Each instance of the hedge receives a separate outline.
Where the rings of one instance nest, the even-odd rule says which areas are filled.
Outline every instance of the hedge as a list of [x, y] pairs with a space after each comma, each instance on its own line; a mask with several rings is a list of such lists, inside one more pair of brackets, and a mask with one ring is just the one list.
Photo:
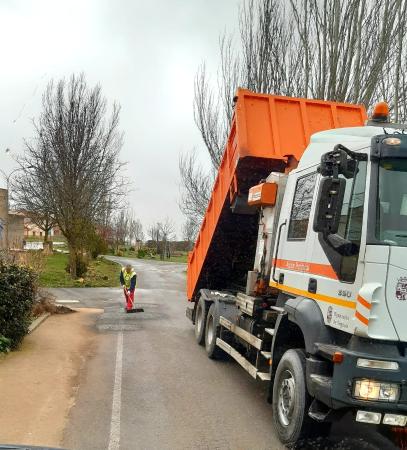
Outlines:
[[[14, 264], [5, 263], [0, 261], [0, 335], [2, 338], [2, 348], [6, 342], [9, 342], [10, 349], [16, 348], [21, 342], [27, 333], [31, 320], [31, 313], [35, 301], [37, 277], [33, 270], [25, 266]], [[4, 341], [5, 337], [7, 341]]]

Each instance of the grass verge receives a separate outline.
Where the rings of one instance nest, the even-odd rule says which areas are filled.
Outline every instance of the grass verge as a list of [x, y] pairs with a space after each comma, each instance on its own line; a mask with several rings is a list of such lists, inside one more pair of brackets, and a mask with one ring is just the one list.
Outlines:
[[160, 255], [151, 256], [147, 254], [145, 257], [141, 258], [138, 255], [137, 251], [133, 251], [128, 249], [121, 249], [115, 256], [125, 257], [137, 259], [153, 260], [162, 262], [185, 263], [187, 263], [188, 259], [188, 252], [176, 252], [176, 256], [171, 256], [169, 259], [167, 258], [163, 260], [160, 259]]
[[46, 257], [44, 267], [40, 275], [40, 285], [43, 287], [53, 288], [62, 287], [115, 287], [120, 285], [119, 281], [120, 265], [116, 263], [103, 258], [99, 258], [90, 262], [86, 275], [81, 279], [73, 280], [65, 270], [68, 263], [68, 254], [54, 253]]

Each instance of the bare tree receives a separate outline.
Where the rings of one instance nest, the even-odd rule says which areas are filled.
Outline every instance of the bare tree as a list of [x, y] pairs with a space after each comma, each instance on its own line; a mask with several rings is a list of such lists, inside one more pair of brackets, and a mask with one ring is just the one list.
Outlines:
[[160, 244], [161, 230], [161, 225], [162, 224], [158, 223], [150, 226], [147, 231], [148, 235], [152, 241], [154, 241], [156, 245], [156, 253], [158, 254], [160, 249], [159, 242]]
[[159, 227], [162, 240], [162, 247], [160, 255], [162, 259], [171, 257], [171, 248], [170, 243], [174, 238], [175, 227], [173, 222], [167, 216], [163, 222], [159, 223]]
[[[396, 120], [407, 120], [407, 52], [406, 47], [407, 3], [403, 0], [350, 0], [343, 2], [336, 0], [290, 0], [286, 3], [279, 0], [243, 0], [239, 12], [239, 37], [237, 41], [230, 35], [222, 35], [220, 39], [220, 61], [217, 83], [213, 84], [204, 63], [198, 70], [195, 82], [194, 117], [208, 155], [215, 172], [220, 162], [226, 141], [229, 125], [233, 115], [233, 96], [238, 86], [260, 92], [291, 96], [316, 98], [343, 102], [362, 103], [369, 109], [375, 101], [384, 100], [388, 102]], [[186, 216], [199, 223], [205, 211], [213, 178], [198, 165], [195, 150], [188, 155], [183, 155], [180, 160], [181, 188], [181, 209]]]
[[[384, 0], [373, 2], [366, 0], [349, 0], [343, 3], [333, 0], [326, 0], [322, 3], [318, 0], [290, 0], [291, 10], [295, 19], [295, 27], [298, 43], [303, 49], [301, 56], [301, 71], [304, 75], [300, 89], [301, 95], [324, 99], [355, 103], [362, 103], [369, 108], [379, 93], [380, 80], [384, 80], [392, 76], [397, 68], [397, 64], [402, 54], [400, 42], [403, 38], [406, 21], [406, 2], [399, 0]], [[391, 89], [387, 94], [390, 104], [394, 108], [395, 91]], [[383, 69], [387, 63], [387, 70]]]
[[24, 214], [24, 216], [30, 219], [38, 228], [44, 232], [44, 238], [43, 240], [44, 244], [48, 242], [50, 234], [56, 223], [51, 211], [48, 210], [48, 206], [46, 202], [46, 198], [37, 197], [29, 193], [29, 189], [30, 181], [23, 178], [19, 178], [13, 181], [13, 200], [16, 209]]
[[197, 162], [196, 155], [194, 151], [188, 154], [181, 155], [179, 161], [179, 165], [181, 180], [181, 197], [179, 205], [182, 212], [193, 220], [196, 218], [201, 218], [204, 214], [210, 198], [210, 190], [212, 186], [214, 177], [212, 172], [208, 174]]
[[131, 219], [127, 210], [122, 208], [112, 219], [111, 226], [113, 237], [114, 246], [117, 252], [120, 245], [125, 245], [128, 239], [129, 240]]
[[198, 230], [199, 224], [198, 224], [190, 218], [187, 218], [182, 227], [182, 236], [183, 240], [187, 242], [188, 246], [188, 250], [191, 250], [193, 244], [195, 240]]
[[44, 243], [48, 242], [49, 235], [52, 229], [56, 224], [55, 218], [53, 217], [48, 200], [48, 193], [40, 181], [39, 177], [35, 176], [35, 173], [24, 170], [24, 166], [22, 166], [17, 175], [12, 182], [12, 200], [16, 209], [20, 211], [34, 223], [40, 229], [44, 232]]
[[95, 226], [102, 221], [106, 211], [112, 210], [122, 196], [125, 182], [120, 175], [122, 166], [119, 160], [119, 155], [122, 144], [122, 134], [118, 131], [120, 107], [114, 103], [110, 117], [107, 119], [107, 101], [102, 95], [100, 85], [91, 88], [87, 85], [84, 75], [73, 76], [67, 82], [63, 79], [57, 82], [51, 81], [48, 85], [42, 99], [42, 111], [38, 120], [34, 121], [35, 137], [31, 142], [26, 142], [25, 154], [20, 162], [25, 169], [25, 176], [34, 180], [36, 186], [41, 186], [41, 191], [47, 193], [47, 203], [53, 217], [67, 240], [70, 253], [70, 270], [72, 277], [76, 277], [77, 265], [87, 244], [87, 232], [94, 232]]
[[135, 243], [144, 241], [144, 236], [142, 224], [140, 220], [138, 219], [132, 218], [130, 221], [129, 225], [129, 229], [130, 243], [135, 242]]
[[194, 116], [195, 122], [201, 134], [204, 143], [211, 159], [212, 164], [217, 167], [220, 163], [226, 138], [227, 127], [225, 123], [224, 110], [221, 106], [221, 99], [216, 97], [210, 85], [207, 74], [205, 64], [203, 64], [198, 71], [195, 79], [194, 92]]

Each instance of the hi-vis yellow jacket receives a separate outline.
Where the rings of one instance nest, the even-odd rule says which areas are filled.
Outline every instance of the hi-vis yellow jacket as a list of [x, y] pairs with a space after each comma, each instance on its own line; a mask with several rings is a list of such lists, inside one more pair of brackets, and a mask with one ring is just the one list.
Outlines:
[[124, 286], [131, 291], [132, 291], [136, 288], [137, 275], [133, 268], [130, 273], [127, 272], [125, 268], [122, 268], [120, 275], [120, 282], [122, 286]]

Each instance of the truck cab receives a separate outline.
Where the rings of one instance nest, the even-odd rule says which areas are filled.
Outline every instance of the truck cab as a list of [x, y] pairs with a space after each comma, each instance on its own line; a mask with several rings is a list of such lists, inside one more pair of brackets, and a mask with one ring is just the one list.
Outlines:
[[[287, 320], [298, 325], [305, 342], [305, 357], [307, 390], [313, 399], [310, 412], [320, 419], [354, 408], [356, 421], [404, 427], [407, 419], [407, 393], [403, 387], [407, 369], [405, 357], [406, 342], [405, 329], [402, 323], [407, 271], [407, 260], [400, 257], [406, 253], [407, 211], [404, 204], [407, 197], [407, 137], [393, 129], [366, 126], [322, 132], [314, 135], [297, 168], [289, 174], [285, 191], [285, 202], [281, 209], [278, 225], [281, 230], [279, 245], [273, 249], [274, 254], [269, 285], [279, 290], [278, 304], [287, 311]], [[321, 362], [332, 361], [321, 370]]]

